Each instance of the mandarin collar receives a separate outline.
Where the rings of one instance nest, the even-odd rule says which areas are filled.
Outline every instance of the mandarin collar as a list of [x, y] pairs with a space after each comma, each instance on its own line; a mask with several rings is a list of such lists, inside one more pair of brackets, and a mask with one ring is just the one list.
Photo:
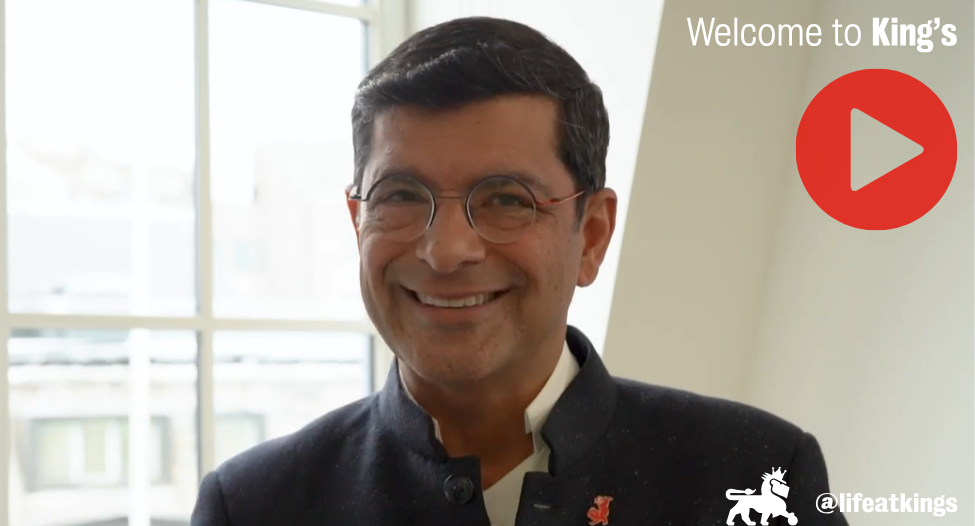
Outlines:
[[[613, 415], [617, 398], [617, 387], [588, 338], [577, 328], [568, 325], [565, 340], [569, 350], [580, 366], [578, 372], [555, 403], [541, 430], [541, 436], [550, 449], [550, 473], [557, 475], [585, 453], [607, 427]], [[390, 436], [393, 441], [435, 462], [446, 462], [450, 456], [436, 435], [433, 419], [424, 409], [414, 402], [404, 388], [399, 376], [397, 360], [393, 359], [385, 385], [378, 395], [379, 421], [381, 432]]]
[[[532, 434], [533, 450], [537, 453], [548, 447], [541, 435], [541, 431], [555, 404], [579, 370], [578, 361], [569, 349], [567, 342], [563, 341], [563, 348], [555, 367], [542, 388], [526, 408], [524, 415], [525, 434]], [[403, 391], [413, 404], [418, 404], [402, 378], [401, 369], [396, 370], [401, 373], [397, 375]], [[438, 441], [443, 442], [438, 421], [432, 417], [435, 435]]]

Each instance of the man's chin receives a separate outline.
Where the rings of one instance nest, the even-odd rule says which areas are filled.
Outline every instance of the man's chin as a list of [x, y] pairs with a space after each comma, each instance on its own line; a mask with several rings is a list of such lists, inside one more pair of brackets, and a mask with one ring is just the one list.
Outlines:
[[495, 346], [480, 346], [459, 341], [453, 346], [445, 346], [442, 341], [437, 343], [431, 342], [425, 345], [418, 341], [419, 345], [413, 349], [407, 363], [413, 370], [427, 382], [447, 386], [462, 386], [481, 381], [489, 377], [498, 370], [500, 357], [495, 354], [499, 349]]

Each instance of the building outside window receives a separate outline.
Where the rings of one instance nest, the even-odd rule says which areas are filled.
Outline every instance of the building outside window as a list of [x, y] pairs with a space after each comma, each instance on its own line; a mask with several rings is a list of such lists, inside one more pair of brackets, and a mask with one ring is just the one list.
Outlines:
[[[126, 416], [110, 417], [62, 418], [45, 418], [26, 421], [27, 440], [21, 458], [31, 459], [22, 466], [24, 479], [29, 481], [27, 488], [31, 491], [77, 487], [101, 487], [122, 486], [127, 483], [128, 468], [128, 420]], [[170, 483], [169, 475], [167, 423], [166, 417], [154, 417], [151, 421], [150, 442], [148, 463], [151, 483], [156, 485]]]

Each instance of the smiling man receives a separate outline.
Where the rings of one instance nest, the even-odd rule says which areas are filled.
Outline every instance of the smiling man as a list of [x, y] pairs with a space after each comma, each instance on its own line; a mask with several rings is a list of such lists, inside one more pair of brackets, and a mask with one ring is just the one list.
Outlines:
[[756, 514], [790, 523], [846, 524], [841, 515], [815, 512], [815, 497], [828, 490], [825, 465], [815, 438], [787, 422], [747, 406], [611, 377], [587, 337], [566, 322], [574, 290], [594, 282], [616, 224], [617, 196], [604, 185], [610, 123], [598, 88], [570, 55], [535, 30], [507, 20], [475, 18], [452, 21], [417, 33], [371, 71], [360, 85], [352, 114], [356, 172], [348, 193], [349, 215], [359, 241], [361, 292], [370, 317], [396, 358], [382, 392], [323, 416], [294, 434], [267, 442], [228, 461], [204, 478], [191, 524], [198, 526], [389, 524], [499, 526], [549, 524], [718, 524], [733, 520], [729, 488], [755, 488], [774, 467], [787, 468]]

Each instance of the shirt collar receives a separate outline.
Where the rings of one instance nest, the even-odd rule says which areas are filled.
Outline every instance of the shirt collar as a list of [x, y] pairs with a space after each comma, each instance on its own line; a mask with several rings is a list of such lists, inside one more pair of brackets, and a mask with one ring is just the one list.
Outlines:
[[[542, 388], [525, 410], [525, 433], [531, 433], [535, 452], [538, 452], [548, 447], [542, 437], [541, 431], [553, 408], [558, 400], [580, 370], [579, 364], [565, 342], [563, 348], [555, 368]], [[415, 404], [419, 405], [413, 397], [401, 376], [397, 374], [404, 393]], [[431, 416], [437, 440], [442, 441], [439, 424], [436, 419]]]

